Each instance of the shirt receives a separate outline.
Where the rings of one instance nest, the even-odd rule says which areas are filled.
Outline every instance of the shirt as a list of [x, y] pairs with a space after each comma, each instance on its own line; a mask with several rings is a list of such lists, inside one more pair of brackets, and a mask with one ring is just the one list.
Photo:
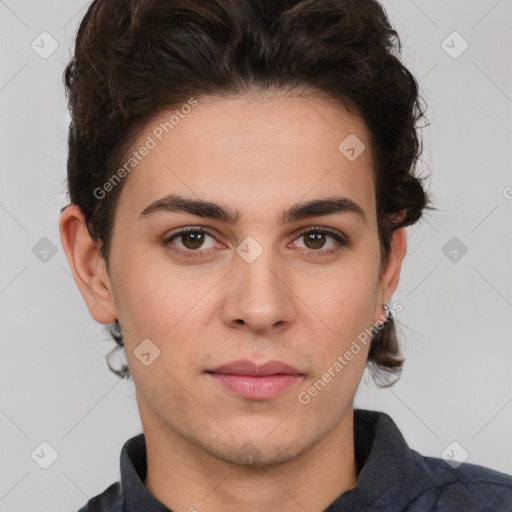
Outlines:
[[[357, 486], [341, 494], [324, 512], [422, 512], [426, 511], [445, 512], [512, 512], [512, 476], [477, 465], [466, 463], [459, 465], [452, 460], [448, 462], [441, 458], [423, 456], [408, 446], [394, 421], [386, 413], [354, 408], [354, 446], [358, 475]], [[145, 436], [141, 433], [126, 441], [120, 454], [121, 482], [115, 482], [101, 494], [90, 500], [79, 512], [172, 512], [155, 498], [144, 486], [147, 468]]]

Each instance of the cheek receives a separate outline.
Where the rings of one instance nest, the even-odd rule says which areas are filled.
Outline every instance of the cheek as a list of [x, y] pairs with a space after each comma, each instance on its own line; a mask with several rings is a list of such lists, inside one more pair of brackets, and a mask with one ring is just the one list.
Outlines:
[[194, 270], [185, 270], [173, 265], [159, 254], [160, 250], [134, 252], [121, 261], [116, 262], [116, 275], [112, 282], [115, 298], [116, 307], [120, 317], [124, 318], [124, 324], [129, 332], [137, 336], [163, 338], [179, 326], [182, 321], [193, 311], [215, 282], [215, 276], [205, 274], [201, 276]]
[[378, 262], [359, 254], [358, 258], [354, 257], [352, 262], [348, 263], [334, 272], [318, 274], [314, 276], [303, 277], [301, 285], [303, 290], [309, 289], [309, 293], [305, 294], [307, 306], [322, 320], [325, 326], [332, 335], [346, 339], [347, 336], [357, 334], [360, 330], [372, 325], [375, 303], [378, 291], [377, 280]]
[[[181, 382], [186, 382], [195, 377], [195, 368], [204, 357], [201, 351], [207, 351], [209, 326], [213, 325], [213, 315], [215, 311], [215, 286], [222, 286], [222, 272], [218, 275], [214, 272], [199, 274], [197, 269], [179, 269], [166, 261], [151, 261], [147, 252], [145, 258], [128, 257], [117, 267], [118, 271], [113, 287], [115, 291], [117, 312], [122, 323], [127, 359], [135, 381], [143, 383], [148, 381], [148, 387], [152, 387], [152, 382], [167, 382], [170, 388], [163, 392], [169, 394], [174, 382], [172, 375]], [[137, 356], [145, 346], [159, 355], [150, 366], [144, 366]]]
[[[317, 318], [312, 317], [301, 325], [309, 338], [316, 339], [314, 356], [319, 374], [315, 375], [317, 379], [330, 370], [331, 374], [325, 375], [324, 382], [329, 381], [326, 392], [322, 391], [323, 400], [336, 393], [355, 392], [355, 388], [347, 390], [353, 383], [357, 386], [365, 366], [371, 341], [374, 307], [378, 291], [376, 284], [376, 278], [378, 271], [378, 262], [363, 261], [349, 265], [342, 271], [315, 281], [315, 293], [311, 294], [307, 305]], [[323, 334], [318, 334], [312, 326], [321, 329]]]

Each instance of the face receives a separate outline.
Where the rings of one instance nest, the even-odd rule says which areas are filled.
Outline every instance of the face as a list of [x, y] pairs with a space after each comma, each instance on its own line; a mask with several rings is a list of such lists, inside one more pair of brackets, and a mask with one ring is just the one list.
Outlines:
[[[136, 387], [143, 428], [165, 432], [220, 459], [236, 463], [276, 464], [294, 459], [337, 430], [347, 416], [364, 369], [369, 343], [340, 368], [334, 364], [348, 351], [360, 333], [382, 319], [382, 302], [389, 300], [394, 288], [379, 275], [380, 253], [378, 240], [374, 178], [366, 128], [343, 109], [319, 99], [280, 96], [265, 98], [237, 97], [203, 99], [167, 133], [157, 128], [174, 114], [168, 111], [141, 132], [128, 154], [148, 144], [151, 148], [127, 176], [117, 207], [111, 246], [109, 284], [112, 308], [122, 327], [127, 359]], [[259, 365], [275, 360], [294, 367], [288, 375], [278, 375], [284, 368], [266, 366], [270, 377], [248, 376], [245, 367], [211, 373], [222, 365], [243, 360]], [[368, 148], [354, 160], [343, 154], [337, 146], [352, 133]], [[325, 384], [309, 391], [320, 378]]]

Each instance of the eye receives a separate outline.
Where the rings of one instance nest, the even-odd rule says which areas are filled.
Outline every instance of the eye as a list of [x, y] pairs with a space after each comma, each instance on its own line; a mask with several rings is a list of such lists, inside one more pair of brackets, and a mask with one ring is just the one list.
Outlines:
[[[203, 229], [191, 227], [182, 230], [164, 239], [162, 243], [171, 250], [185, 256], [190, 256], [192, 257], [204, 255], [205, 252], [208, 252], [216, 246], [216, 240], [209, 232]], [[205, 246], [204, 245], [210, 238], [212, 241], [209, 245]]]
[[[312, 255], [314, 253], [319, 253], [319, 255], [329, 254], [338, 251], [341, 246], [348, 246], [349, 244], [348, 240], [339, 234], [330, 230], [326, 230], [325, 228], [311, 228], [301, 233], [294, 243], [296, 247], [303, 248], [307, 251], [308, 255]], [[303, 246], [300, 245], [299, 241], [303, 241]], [[320, 249], [325, 249], [327, 245], [327, 250], [320, 251]]]

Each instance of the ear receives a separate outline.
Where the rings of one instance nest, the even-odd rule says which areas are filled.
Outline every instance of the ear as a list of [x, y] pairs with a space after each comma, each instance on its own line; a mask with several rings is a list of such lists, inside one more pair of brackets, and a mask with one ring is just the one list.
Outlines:
[[59, 228], [63, 247], [74, 278], [91, 315], [96, 321], [102, 324], [109, 324], [115, 321], [117, 317], [105, 261], [102, 257], [97, 243], [91, 237], [87, 229], [84, 217], [79, 207], [75, 205], [70, 205], [63, 210], [60, 217]]
[[397, 288], [399, 281], [402, 263], [406, 253], [407, 243], [406, 228], [403, 227], [393, 232], [389, 257], [387, 265], [381, 273], [379, 282], [378, 301], [375, 306], [374, 323], [382, 323], [385, 319], [382, 303], [387, 303]]

